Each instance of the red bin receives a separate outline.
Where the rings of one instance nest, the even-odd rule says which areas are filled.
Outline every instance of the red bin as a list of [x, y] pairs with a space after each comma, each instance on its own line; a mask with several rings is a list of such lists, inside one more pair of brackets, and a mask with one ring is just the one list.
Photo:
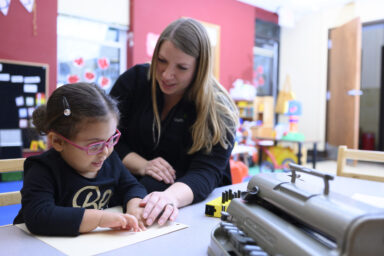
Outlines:
[[362, 144], [361, 146], [363, 150], [375, 150], [375, 138], [374, 133], [363, 133], [362, 136]]

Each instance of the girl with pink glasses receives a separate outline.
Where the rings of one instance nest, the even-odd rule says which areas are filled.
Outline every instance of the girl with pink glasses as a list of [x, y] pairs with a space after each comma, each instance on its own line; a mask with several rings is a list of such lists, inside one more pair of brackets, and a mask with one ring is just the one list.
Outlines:
[[[39, 106], [33, 113], [33, 123], [40, 134], [47, 135], [47, 139], [52, 148], [38, 156], [29, 157], [24, 163], [24, 183], [21, 191], [22, 197], [22, 208], [13, 223], [24, 223], [33, 234], [45, 235], [74, 236], [101, 227], [138, 231], [146, 229], [142, 217], [143, 209], [140, 205], [141, 200], [146, 194], [145, 188], [126, 170], [118, 156], [113, 150], [120, 137], [120, 133], [117, 127], [119, 120], [119, 113], [116, 101], [106, 94], [98, 86], [86, 83], [66, 84], [56, 89], [50, 97], [46, 105]], [[123, 213], [112, 212], [102, 210], [117, 205], [123, 205]]]

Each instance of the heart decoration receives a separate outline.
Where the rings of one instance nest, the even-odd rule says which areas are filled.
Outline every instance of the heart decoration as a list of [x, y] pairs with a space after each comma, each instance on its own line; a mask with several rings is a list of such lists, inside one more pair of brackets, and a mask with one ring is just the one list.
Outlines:
[[75, 83], [79, 81], [80, 79], [78, 75], [69, 75], [67, 79], [68, 83]]
[[95, 73], [91, 71], [87, 71], [84, 73], [84, 77], [87, 82], [94, 82], [96, 77]]
[[107, 77], [102, 76], [102, 78], [101, 76], [98, 80], [98, 84], [102, 87], [100, 88], [106, 89], [110, 87], [111, 83], [110, 79]]
[[98, 64], [99, 68], [103, 70], [108, 68], [110, 63], [109, 64], [109, 59], [108, 59], [104, 57], [105, 58], [99, 58], [97, 62], [98, 62]]
[[74, 60], [74, 62], [75, 66], [80, 67], [82, 67], [84, 64], [84, 59], [81, 57]]

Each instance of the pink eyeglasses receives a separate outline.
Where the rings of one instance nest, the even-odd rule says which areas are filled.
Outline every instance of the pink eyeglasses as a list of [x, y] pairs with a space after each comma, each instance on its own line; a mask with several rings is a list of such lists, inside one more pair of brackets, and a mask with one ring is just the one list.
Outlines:
[[99, 141], [91, 144], [85, 147], [80, 146], [66, 138], [60, 134], [56, 132], [54, 132], [64, 140], [75, 147], [84, 151], [89, 155], [95, 155], [103, 151], [105, 147], [106, 146], [111, 147], [117, 144], [121, 135], [120, 131], [116, 128], [116, 133], [107, 140], [105, 141]]

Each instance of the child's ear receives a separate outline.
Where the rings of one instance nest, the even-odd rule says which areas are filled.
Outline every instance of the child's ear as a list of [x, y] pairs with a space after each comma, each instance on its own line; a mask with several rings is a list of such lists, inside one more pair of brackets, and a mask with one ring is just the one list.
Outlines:
[[49, 132], [47, 136], [48, 140], [48, 141], [50, 144], [56, 151], [61, 152], [63, 150], [64, 146], [64, 140], [59, 136], [53, 132]]

